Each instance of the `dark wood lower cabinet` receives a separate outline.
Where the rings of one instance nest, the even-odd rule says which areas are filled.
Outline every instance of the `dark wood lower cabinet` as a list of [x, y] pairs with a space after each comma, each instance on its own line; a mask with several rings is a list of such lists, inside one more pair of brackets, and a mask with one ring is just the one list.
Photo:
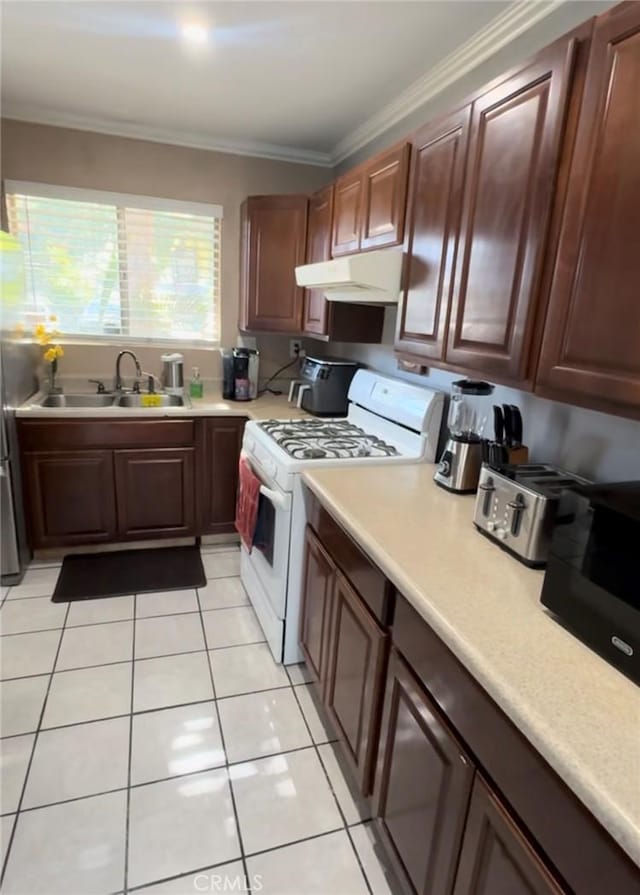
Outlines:
[[327, 711], [344, 746], [346, 755], [354, 769], [362, 795], [370, 795], [373, 766], [376, 754], [382, 694], [389, 636], [379, 625], [345, 577], [338, 571], [335, 576], [331, 630], [329, 640], [329, 663], [325, 693]]
[[203, 534], [229, 533], [235, 531], [234, 525], [238, 482], [238, 465], [246, 418], [230, 417], [202, 419], [199, 423], [199, 473], [197, 477], [197, 497], [199, 504], [200, 530]]
[[378, 828], [406, 890], [411, 895], [448, 895], [452, 889], [474, 774], [473, 765], [402, 658], [392, 649], [389, 668], [376, 783], [375, 810]]
[[44, 548], [111, 541], [116, 537], [116, 513], [114, 483], [113, 456], [110, 450], [30, 452], [23, 455], [23, 470], [30, 540], [33, 545]]
[[313, 496], [307, 495], [309, 508], [300, 641], [309, 668], [320, 686], [326, 717], [337, 733], [345, 766], [352, 770], [352, 785], [370, 800], [379, 842], [405, 895], [590, 895], [640, 892], [640, 871], [407, 600], [395, 591], [379, 569]]
[[474, 786], [459, 863], [454, 895], [561, 895], [566, 892], [552, 876], [508, 813], [481, 778], [477, 777]]
[[301, 609], [300, 644], [309, 669], [322, 691], [325, 683], [328, 660], [328, 649], [332, 602], [334, 590], [335, 565], [310, 528], [307, 528], [305, 542], [305, 563], [303, 597]]
[[114, 457], [119, 534], [125, 538], [152, 538], [160, 535], [180, 537], [196, 533], [196, 521], [194, 485], [195, 464], [193, 448], [175, 449], [129, 450], [116, 451]]
[[25, 506], [32, 550], [59, 548], [83, 544], [177, 537], [233, 532], [240, 451], [245, 417], [186, 418], [170, 419], [88, 419], [19, 420], [18, 430], [25, 483]]

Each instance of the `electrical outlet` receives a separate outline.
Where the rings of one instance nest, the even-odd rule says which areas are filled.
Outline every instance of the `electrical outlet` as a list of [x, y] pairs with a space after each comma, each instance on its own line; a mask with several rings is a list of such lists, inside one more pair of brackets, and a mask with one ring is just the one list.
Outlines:
[[289, 344], [290, 348], [290, 358], [294, 358], [303, 357], [305, 353], [303, 348], [301, 340], [295, 339], [291, 339]]

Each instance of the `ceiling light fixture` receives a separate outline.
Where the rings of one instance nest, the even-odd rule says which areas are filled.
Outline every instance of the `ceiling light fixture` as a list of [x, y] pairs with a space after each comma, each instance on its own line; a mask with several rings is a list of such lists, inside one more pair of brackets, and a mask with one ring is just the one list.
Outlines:
[[201, 45], [207, 42], [209, 34], [208, 28], [201, 24], [195, 23], [186, 23], [181, 26], [181, 33], [183, 38], [190, 43]]

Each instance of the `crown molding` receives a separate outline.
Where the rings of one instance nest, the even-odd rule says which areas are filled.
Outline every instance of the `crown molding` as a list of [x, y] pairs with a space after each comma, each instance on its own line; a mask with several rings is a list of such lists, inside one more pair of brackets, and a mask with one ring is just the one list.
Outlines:
[[566, 0], [517, 0], [508, 8], [432, 68], [389, 103], [337, 143], [331, 153], [332, 163], [336, 165], [396, 124], [505, 46], [563, 4]]
[[39, 107], [2, 102], [2, 118], [98, 133], [108, 135], [149, 141], [197, 149], [331, 168], [334, 162], [330, 153], [255, 141], [231, 140], [197, 133], [158, 128], [113, 120], [80, 116]]
[[567, 1], [563, 0], [515, 0], [507, 9], [427, 72], [365, 122], [349, 133], [328, 152], [262, 142], [225, 139], [200, 133], [161, 128], [108, 119], [80, 116], [35, 106], [2, 102], [3, 118], [191, 148], [331, 168], [372, 141], [472, 70]]

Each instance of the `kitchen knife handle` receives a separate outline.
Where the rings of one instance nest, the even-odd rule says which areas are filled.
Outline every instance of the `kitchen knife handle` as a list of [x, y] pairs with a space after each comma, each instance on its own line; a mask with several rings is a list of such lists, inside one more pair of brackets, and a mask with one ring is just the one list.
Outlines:
[[523, 442], [523, 425], [522, 416], [519, 408], [515, 405], [510, 405], [512, 424], [512, 433], [514, 446], [520, 446]]
[[493, 405], [494, 421], [494, 428], [495, 442], [502, 443], [504, 438], [504, 418], [502, 408], [498, 405]]
[[502, 406], [504, 421], [504, 430], [505, 434], [504, 443], [510, 448], [513, 444], [513, 425], [510, 405], [504, 404]]

